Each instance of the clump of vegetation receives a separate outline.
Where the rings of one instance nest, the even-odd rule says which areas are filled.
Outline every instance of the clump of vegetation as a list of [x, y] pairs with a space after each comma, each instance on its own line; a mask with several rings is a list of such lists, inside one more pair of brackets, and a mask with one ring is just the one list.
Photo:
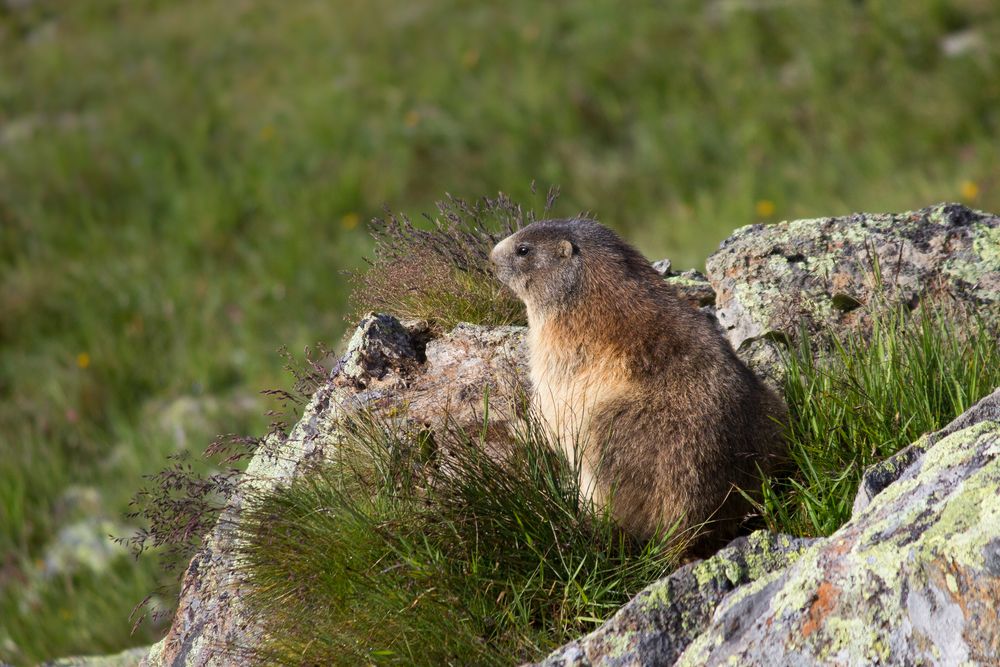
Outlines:
[[921, 435], [941, 428], [1000, 385], [1000, 350], [995, 332], [978, 318], [955, 310], [924, 306], [916, 314], [903, 310], [883, 310], [873, 313], [872, 335], [829, 334], [825, 341], [810, 341], [804, 334], [787, 359], [786, 399], [790, 410], [789, 438], [795, 473], [789, 480], [769, 480], [765, 483], [762, 513], [770, 529], [797, 535], [820, 536], [831, 534], [850, 518], [853, 501], [864, 470], [917, 440]]
[[[336, 457], [287, 487], [250, 504], [241, 524], [243, 574], [252, 586], [246, 602], [268, 629], [268, 641], [254, 649], [254, 658], [273, 664], [508, 664], [533, 659], [603, 622], [641, 588], [675, 568], [686, 536], [671, 535], [646, 545], [629, 540], [605, 515], [580, 502], [577, 475], [549, 444], [539, 423], [530, 415], [518, 425], [501, 457], [487, 428], [475, 434], [450, 426], [435, 432], [406, 428], [391, 414], [365, 412], [345, 418]], [[801, 536], [829, 535], [846, 521], [864, 469], [952, 420], [1000, 383], [1000, 353], [993, 330], [970, 315], [927, 305], [914, 314], [904, 309], [871, 308], [871, 335], [829, 333], [822, 341], [803, 336], [787, 357], [786, 397], [790, 410], [789, 434], [794, 470], [789, 477], [765, 479], [759, 511], [770, 530]]]
[[680, 540], [669, 536], [642, 546], [630, 540], [605, 515], [580, 502], [577, 476], [549, 445], [537, 422], [529, 418], [515, 431], [506, 457], [488, 456], [484, 433], [468, 434], [458, 428], [444, 435], [407, 431], [383, 417], [368, 413], [349, 418], [337, 460], [258, 502], [244, 517], [242, 562], [253, 589], [246, 601], [268, 627], [268, 639], [256, 656], [268, 664], [503, 664], [530, 659], [592, 628], [650, 582], [675, 567]]
[[[536, 213], [512, 201], [507, 195], [501, 193], [495, 198], [485, 197], [472, 203], [450, 196], [437, 203], [438, 216], [425, 215], [425, 227], [417, 226], [407, 215], [389, 212], [371, 223], [371, 232], [375, 242], [373, 257], [367, 260], [368, 270], [351, 274], [355, 288], [351, 298], [354, 305], [353, 319], [370, 310], [389, 312], [402, 318], [425, 320], [435, 327], [449, 328], [460, 322], [500, 325], [525, 323], [524, 306], [492, 276], [488, 254], [496, 243], [536, 219]], [[549, 189], [542, 213], [550, 211], [558, 195], [557, 189]]]

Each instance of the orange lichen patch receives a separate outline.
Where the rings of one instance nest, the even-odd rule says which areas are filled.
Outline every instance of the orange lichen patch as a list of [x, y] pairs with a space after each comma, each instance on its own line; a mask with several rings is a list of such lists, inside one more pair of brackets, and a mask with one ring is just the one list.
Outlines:
[[938, 590], [946, 594], [961, 610], [966, 623], [963, 629], [963, 638], [971, 652], [971, 657], [987, 665], [989, 659], [1000, 654], [1000, 636], [994, 630], [1000, 623], [1000, 610], [995, 602], [1000, 599], [1000, 579], [983, 572], [961, 566], [952, 559], [939, 559], [931, 565], [930, 579]]
[[831, 558], [838, 558], [851, 550], [855, 543], [855, 536], [853, 532], [849, 531], [841, 531], [844, 533], [840, 537], [836, 539], [828, 550]]
[[835, 606], [841, 590], [829, 582], [824, 581], [819, 586], [808, 612], [808, 617], [802, 628], [802, 636], [807, 637], [817, 630]]

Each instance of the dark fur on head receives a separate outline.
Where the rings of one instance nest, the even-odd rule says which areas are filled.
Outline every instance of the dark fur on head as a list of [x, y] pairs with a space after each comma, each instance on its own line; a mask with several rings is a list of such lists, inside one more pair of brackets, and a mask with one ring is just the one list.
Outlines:
[[[571, 309], [596, 287], [595, 282], [602, 283], [599, 289], [604, 292], [623, 282], [634, 283], [637, 277], [657, 278], [656, 273], [642, 255], [609, 229], [589, 218], [541, 220], [524, 228], [496, 246], [491, 254], [498, 278], [505, 284], [540, 317]], [[631, 288], [624, 288], [631, 297], [635, 296]]]

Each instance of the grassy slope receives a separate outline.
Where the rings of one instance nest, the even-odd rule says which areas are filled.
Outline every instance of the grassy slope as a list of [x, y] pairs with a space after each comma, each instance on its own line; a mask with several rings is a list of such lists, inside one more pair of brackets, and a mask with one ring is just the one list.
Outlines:
[[[523, 195], [530, 177], [564, 186], [563, 210], [588, 209], [628, 232], [651, 255], [670, 254], [679, 266], [696, 265], [733, 227], [760, 219], [908, 208], [963, 196], [986, 209], [1000, 209], [1000, 170], [994, 152], [1000, 121], [1000, 11], [987, 1], [884, 3], [789, 3], [767, 11], [729, 10], [739, 3], [680, 2], [657, 8], [597, 0], [571, 4], [423, 2], [273, 3], [225, 0], [34, 2], [0, 13], [0, 452], [0, 658], [22, 661], [72, 652], [107, 651], [151, 636], [128, 637], [127, 611], [156, 578], [154, 563], [124, 564], [101, 576], [52, 580], [29, 601], [26, 582], [52, 533], [67, 519], [57, 499], [71, 483], [100, 487], [105, 512], [116, 517], [144, 472], [154, 472], [176, 448], [200, 446], [218, 431], [261, 431], [259, 388], [283, 384], [274, 348], [337, 338], [346, 293], [338, 270], [355, 264], [366, 239], [357, 224], [386, 202], [419, 213], [445, 190], [470, 197], [502, 188]], [[956, 59], [941, 56], [941, 37], [971, 26], [980, 32], [980, 47]], [[182, 409], [188, 397], [215, 405], [193, 417]]]

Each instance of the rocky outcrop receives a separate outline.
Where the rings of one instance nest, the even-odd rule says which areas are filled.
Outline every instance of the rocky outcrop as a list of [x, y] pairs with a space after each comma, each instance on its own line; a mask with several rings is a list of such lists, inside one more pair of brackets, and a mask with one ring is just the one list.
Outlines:
[[405, 325], [391, 316], [371, 314], [361, 322], [327, 385], [315, 392], [300, 419], [285, 439], [266, 442], [253, 458], [211, 535], [185, 571], [177, 610], [167, 637], [150, 649], [143, 665], [232, 665], [262, 632], [245, 612], [240, 600], [246, 586], [235, 573], [236, 527], [241, 511], [256, 497], [303, 474], [313, 462], [338, 446], [340, 435], [338, 424], [346, 411], [369, 406], [387, 409], [405, 405], [408, 419], [432, 427], [447, 414], [452, 423], [482, 425], [484, 391], [491, 395], [488, 419], [499, 424], [513, 409], [524, 379], [523, 328], [513, 327], [492, 328], [461, 324], [446, 336], [427, 342], [425, 329], [418, 323]]
[[[1000, 595], [1000, 444], [998, 440], [1000, 396], [995, 394], [946, 429], [926, 437], [867, 474], [851, 521], [830, 538], [808, 542], [759, 532], [736, 541], [711, 558], [688, 565], [646, 589], [602, 627], [549, 656], [548, 665], [719, 664], [809, 664], [823, 660], [862, 664], [890, 657], [919, 664], [959, 659], [980, 660], [998, 650], [997, 611], [988, 602]], [[312, 462], [337, 448], [344, 411], [368, 407], [395, 409], [406, 419], [433, 430], [446, 417], [461, 426], [483, 424], [498, 429], [516, 412], [525, 383], [523, 328], [462, 325], [435, 339], [421, 322], [403, 323], [388, 315], [370, 315], [361, 323], [328, 383], [316, 392], [289, 436], [268, 441], [254, 457], [219, 522], [185, 572], [177, 611], [168, 635], [146, 655], [146, 665], [231, 665], [261, 634], [239, 602], [246, 585], [234, 574], [235, 524], [252, 499], [307, 472]], [[690, 303], [711, 313], [713, 300], [722, 326], [742, 356], [763, 373], [776, 369], [774, 342], [828, 325], [862, 328], [867, 324], [858, 305], [874, 298], [873, 266], [878, 266], [890, 298], [913, 306], [930, 296], [947, 294], [1000, 319], [1000, 229], [997, 218], [949, 204], [902, 215], [863, 215], [749, 227], [737, 231], [708, 262], [708, 284], [697, 274], [671, 274], [668, 264], [659, 266], [666, 279], [681, 287]]]
[[812, 541], [759, 531], [747, 537], [740, 537], [708, 559], [686, 565], [642, 591], [596, 631], [559, 649], [541, 663], [542, 667], [583, 667], [589, 665], [656, 665], [673, 664], [685, 649], [709, 623], [713, 612], [722, 599], [736, 588], [756, 580], [766, 574], [785, 567], [796, 560]]
[[854, 501], [852, 512], [856, 515], [868, 505], [874, 497], [892, 483], [899, 479], [921, 455], [940, 440], [954, 433], [981, 422], [1000, 422], [1000, 402], [993, 400], [985, 400], [978, 403], [942, 429], [925, 435], [915, 442], [884, 461], [874, 465], [866, 470]]
[[716, 297], [715, 292], [705, 275], [696, 270], [689, 270], [681, 272], [672, 271], [670, 259], [663, 259], [653, 263], [653, 268], [664, 277], [665, 281], [674, 287], [680, 297], [695, 307], [712, 307], [715, 303]]
[[680, 657], [678, 665], [753, 664], [996, 664], [1000, 653], [1000, 617], [997, 604], [1000, 594], [1000, 422], [995, 419], [1000, 407], [1000, 389], [984, 400], [962, 428], [939, 440], [835, 534], [808, 549], [792, 566], [761, 578], [727, 597], [716, 611], [709, 626]]
[[878, 300], [914, 308], [927, 299], [949, 299], [969, 306], [996, 325], [1000, 325], [1000, 218], [955, 204], [942, 204], [917, 211], [898, 214], [866, 214], [785, 222], [769, 226], [753, 225], [736, 230], [706, 262], [707, 277], [716, 291], [716, 315], [734, 348], [759, 372], [780, 381], [777, 342], [794, 338], [802, 331], [811, 336], [829, 327], [864, 332], [871, 323], [861, 305], [872, 305]]

